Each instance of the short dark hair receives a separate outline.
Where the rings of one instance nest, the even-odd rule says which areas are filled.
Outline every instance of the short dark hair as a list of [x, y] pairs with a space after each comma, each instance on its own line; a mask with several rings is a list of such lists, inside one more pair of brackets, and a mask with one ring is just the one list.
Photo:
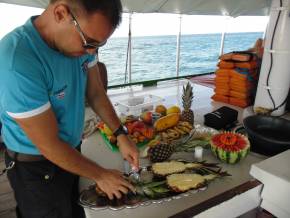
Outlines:
[[[122, 5], [120, 0], [68, 0], [69, 4], [74, 8], [77, 6], [80, 6], [89, 14], [99, 11], [100, 12], [108, 18], [112, 26], [112, 27], [116, 28], [121, 22], [122, 18]], [[50, 3], [54, 3], [58, 1], [59, 0], [50, 0]]]

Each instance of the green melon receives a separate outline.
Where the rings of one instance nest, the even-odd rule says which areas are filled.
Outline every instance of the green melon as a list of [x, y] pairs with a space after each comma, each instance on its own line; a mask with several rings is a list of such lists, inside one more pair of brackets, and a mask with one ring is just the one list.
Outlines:
[[214, 155], [220, 160], [230, 164], [234, 164], [237, 163], [247, 155], [250, 149], [250, 143], [247, 137], [241, 134], [232, 132], [223, 132], [212, 136], [210, 143], [211, 143], [211, 149]]

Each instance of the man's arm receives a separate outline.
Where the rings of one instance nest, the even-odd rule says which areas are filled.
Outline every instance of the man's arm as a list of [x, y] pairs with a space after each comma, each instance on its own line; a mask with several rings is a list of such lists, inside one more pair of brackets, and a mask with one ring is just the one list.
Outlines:
[[38, 115], [28, 118], [15, 119], [31, 141], [36, 145], [39, 150], [46, 158], [60, 167], [68, 171], [81, 176], [94, 180], [103, 191], [112, 199], [114, 194], [117, 197], [121, 197], [120, 191], [126, 193], [128, 188], [133, 190], [133, 187], [122, 179], [122, 175], [118, 172], [114, 170], [107, 170], [99, 166], [92, 161], [83, 156], [77, 151], [69, 146], [70, 145], [59, 139], [57, 122], [53, 110], [49, 109], [48, 110]]
[[120, 124], [120, 122], [108, 97], [102, 83], [98, 65], [94, 65], [96, 66], [89, 68], [88, 73], [87, 86], [86, 93], [89, 105], [90, 105], [94, 112], [100, 116], [104, 122], [108, 125], [111, 130], [114, 130], [118, 128]]
[[[89, 104], [91, 106], [95, 113], [99, 115], [102, 119], [109, 127], [109, 128], [114, 131], [120, 126], [120, 122], [112, 105], [106, 93], [103, 85], [101, 82], [100, 71], [99, 73], [98, 64], [93, 67], [89, 68], [88, 75], [87, 88], [87, 92], [86, 92]], [[117, 137], [118, 145], [123, 156], [132, 165], [136, 168], [138, 168], [139, 164], [138, 151], [135, 144], [125, 135], [121, 135]]]

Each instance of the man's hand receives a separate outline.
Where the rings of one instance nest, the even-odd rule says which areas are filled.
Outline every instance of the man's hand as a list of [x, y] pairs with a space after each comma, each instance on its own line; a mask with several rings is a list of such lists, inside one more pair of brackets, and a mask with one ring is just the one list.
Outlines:
[[[99, 177], [95, 180], [98, 186], [102, 191], [106, 193], [108, 197], [112, 200], [114, 197], [120, 198], [122, 197], [122, 193], [126, 194], [129, 190], [135, 192], [135, 188], [127, 181], [125, 180], [120, 172], [116, 170], [111, 170], [103, 169], [99, 175]], [[119, 149], [124, 159], [125, 159], [129, 162], [131, 166], [137, 169], [139, 169], [139, 153], [137, 148], [134, 142], [133, 142], [125, 135], [119, 135], [118, 138], [117, 137]]]
[[132, 168], [139, 169], [139, 153], [137, 148], [134, 142], [127, 137], [129, 136], [123, 135], [119, 135], [117, 139], [118, 146], [121, 153], [124, 159], [126, 159], [132, 167]]
[[122, 197], [122, 193], [126, 194], [130, 188], [131, 192], [135, 192], [135, 190], [134, 186], [124, 179], [122, 175], [119, 171], [111, 169], [103, 169], [99, 174], [98, 178], [96, 179], [95, 180], [98, 187], [99, 188], [105, 193], [106, 193], [110, 200], [111, 200], [115, 197], [120, 198]]

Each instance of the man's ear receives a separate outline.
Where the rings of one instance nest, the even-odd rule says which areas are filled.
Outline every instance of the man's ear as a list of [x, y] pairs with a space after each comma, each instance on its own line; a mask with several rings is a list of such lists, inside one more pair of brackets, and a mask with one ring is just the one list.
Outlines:
[[54, 8], [54, 16], [56, 23], [64, 22], [65, 21], [72, 18], [70, 16], [70, 11], [67, 5], [63, 4], [57, 4]]

